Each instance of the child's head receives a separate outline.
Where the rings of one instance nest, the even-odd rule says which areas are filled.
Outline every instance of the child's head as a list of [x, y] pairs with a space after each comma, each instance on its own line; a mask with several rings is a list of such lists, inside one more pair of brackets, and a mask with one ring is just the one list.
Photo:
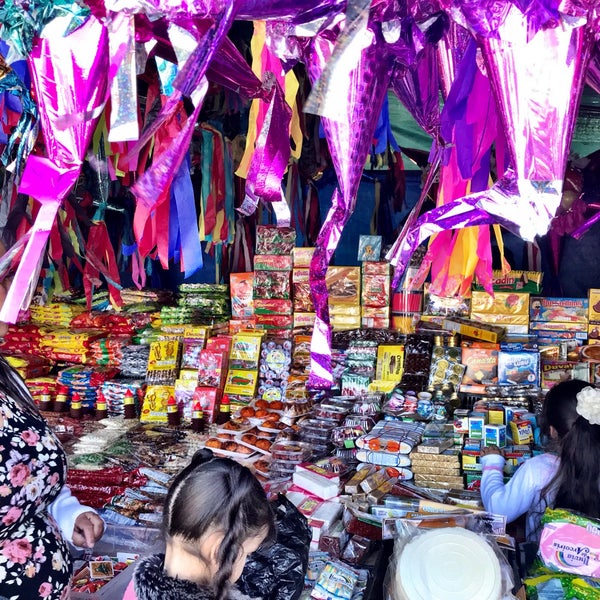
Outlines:
[[568, 433], [579, 416], [576, 410], [577, 402], [577, 394], [590, 384], [581, 380], [574, 379], [562, 382], [550, 389], [545, 398], [542, 411], [542, 418], [541, 423], [542, 433], [551, 438], [555, 438], [562, 439]]
[[264, 491], [258, 481], [248, 469], [227, 458], [215, 458], [208, 449], [196, 453], [190, 465], [177, 476], [170, 488], [165, 504], [163, 522], [167, 544], [174, 543], [181, 545], [187, 553], [199, 559], [205, 566], [211, 580], [204, 583], [214, 586], [216, 599], [221, 599], [229, 583], [235, 581], [240, 577], [248, 554], [254, 551], [266, 540], [274, 537], [275, 529], [274, 518]]
[[556, 476], [545, 489], [546, 492], [555, 491], [554, 507], [570, 509], [594, 517], [600, 517], [600, 496], [599, 492], [600, 476], [600, 390], [581, 380], [570, 380], [558, 384], [547, 393], [543, 409], [543, 422], [545, 431], [560, 442], [560, 466]]

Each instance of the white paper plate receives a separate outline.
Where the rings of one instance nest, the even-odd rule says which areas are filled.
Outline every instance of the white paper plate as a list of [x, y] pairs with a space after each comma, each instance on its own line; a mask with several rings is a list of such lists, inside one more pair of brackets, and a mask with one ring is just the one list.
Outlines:
[[502, 593], [502, 584], [500, 563], [492, 548], [484, 538], [470, 531], [459, 528], [445, 528], [432, 530], [417, 536], [406, 545], [399, 558], [396, 570], [396, 585], [408, 600], [500, 600]]

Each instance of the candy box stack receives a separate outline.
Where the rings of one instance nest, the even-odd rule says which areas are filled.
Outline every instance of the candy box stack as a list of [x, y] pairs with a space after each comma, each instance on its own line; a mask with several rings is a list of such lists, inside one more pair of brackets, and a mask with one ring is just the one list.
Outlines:
[[362, 327], [386, 329], [390, 327], [390, 302], [391, 282], [390, 265], [386, 262], [376, 262], [364, 261], [361, 269], [362, 277]]
[[418, 451], [411, 453], [412, 467], [416, 485], [423, 487], [437, 489], [464, 489], [464, 480], [460, 470], [460, 462], [459, 455], [451, 449], [447, 449], [435, 454], [431, 454], [420, 452]]
[[311, 293], [309, 277], [311, 260], [314, 253], [314, 248], [295, 247], [293, 251], [293, 270], [292, 274], [293, 290], [293, 304], [295, 327], [311, 326], [314, 321], [314, 306]]
[[326, 277], [326, 283], [329, 294], [329, 306], [330, 318], [333, 329], [338, 330], [360, 328], [361, 320], [360, 267], [328, 267]]
[[[588, 335], [588, 321], [589, 303], [588, 298], [563, 298], [531, 297], [530, 302], [530, 331], [537, 335], [540, 344], [566, 344], [568, 353], [575, 355], [577, 347], [583, 345]], [[572, 360], [572, 356], [568, 356], [568, 360]]]
[[283, 227], [259, 226], [257, 230], [256, 251], [254, 263], [253, 297], [255, 320], [257, 329], [268, 331], [269, 335], [276, 337], [291, 338], [293, 327], [292, 288], [292, 253], [296, 238], [295, 229]]

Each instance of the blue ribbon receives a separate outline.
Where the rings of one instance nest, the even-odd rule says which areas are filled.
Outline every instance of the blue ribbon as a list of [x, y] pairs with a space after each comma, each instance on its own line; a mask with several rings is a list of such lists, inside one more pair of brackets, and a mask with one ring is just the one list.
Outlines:
[[[186, 279], [203, 267], [202, 249], [200, 243], [198, 227], [198, 221], [196, 213], [193, 188], [190, 173], [190, 160], [188, 154], [181, 164], [171, 186], [170, 198], [171, 202], [169, 249], [169, 255], [178, 261], [183, 258]], [[172, 243], [177, 245], [172, 248]]]

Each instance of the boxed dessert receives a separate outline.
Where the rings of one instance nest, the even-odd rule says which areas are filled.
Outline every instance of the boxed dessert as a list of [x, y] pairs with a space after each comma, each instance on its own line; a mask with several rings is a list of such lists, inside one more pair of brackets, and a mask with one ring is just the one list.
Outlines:
[[460, 391], [466, 393], [485, 393], [485, 385], [494, 385], [498, 383], [498, 346], [481, 347], [463, 346], [462, 351], [462, 364], [466, 366], [460, 387]]
[[587, 298], [560, 298], [532, 297], [530, 300], [530, 321], [545, 321], [587, 324], [589, 303]]
[[540, 373], [539, 354], [535, 352], [524, 351], [520, 352], [513, 352], [499, 351], [498, 356], [498, 385], [539, 385]]
[[328, 267], [326, 277], [326, 283], [329, 294], [329, 304], [344, 305], [346, 304], [355, 305], [360, 305], [360, 267]]

